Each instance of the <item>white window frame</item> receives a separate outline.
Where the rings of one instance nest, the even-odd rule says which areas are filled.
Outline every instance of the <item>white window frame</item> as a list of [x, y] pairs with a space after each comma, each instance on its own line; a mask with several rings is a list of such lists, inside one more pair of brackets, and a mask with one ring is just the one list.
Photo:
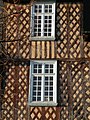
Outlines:
[[[30, 69], [29, 84], [29, 89], [28, 104], [31, 106], [57, 106], [57, 61], [55, 60], [32, 60], [34, 61], [30, 61]], [[53, 74], [53, 101], [42, 101], [42, 98], [45, 96], [43, 96], [45, 91], [43, 91], [44, 87], [41, 86], [41, 101], [32, 101], [33, 95], [32, 97], [33, 89], [33, 78], [32, 80], [33, 74], [33, 67], [34, 63], [35, 63], [39, 64], [38, 63], [42, 64], [42, 66], [43, 68], [43, 64], [46, 64], [44, 63], [49, 64], [53, 64], [54, 68], [53, 66], [53, 72], [52, 74], [51, 73], [48, 74], [49, 73], [46, 74], [45, 71], [43, 71], [44, 70], [46, 69], [42, 68], [42, 74], [41, 72], [39, 75], [39, 73], [36, 74], [40, 76], [40, 75], [41, 74], [41, 76], [44, 77], [46, 76], [44, 75], [49, 76], [51, 76], [49, 75], [51, 74], [52, 77], [52, 75]], [[43, 78], [42, 80], [42, 81], [45, 79]], [[45, 82], [43, 82], [41, 82], [43, 83]]]
[[[30, 34], [31, 34], [31, 37], [30, 38], [31, 38], [31, 40], [55, 40], [55, 1], [52, 0], [52, 1], [49, 2], [47, 0], [46, 2], [43, 2], [41, 1], [41, 2], [36, 2], [31, 6], [31, 23], [30, 23]], [[52, 6], [53, 8], [52, 8], [52, 28], [51, 29], [52, 29], [52, 32], [51, 33], [52, 35], [51, 36], [43, 36], [43, 35], [40, 36], [34, 36], [34, 19], [33, 18], [34, 18], [34, 5], [40, 4], [41, 5], [44, 6], [44, 4], [52, 4]], [[41, 31], [43, 31], [44, 28], [43, 26], [44, 25], [44, 16], [45, 16], [44, 9], [42, 14], [42, 18], [41, 21], [43, 21], [41, 22], [41, 28], [42, 30]], [[44, 34], [41, 32], [41, 34]], [[42, 8], [43, 9], [43, 8]], [[51, 13], [50, 13], [51, 14]], [[48, 14], [49, 15], [49, 14]]]

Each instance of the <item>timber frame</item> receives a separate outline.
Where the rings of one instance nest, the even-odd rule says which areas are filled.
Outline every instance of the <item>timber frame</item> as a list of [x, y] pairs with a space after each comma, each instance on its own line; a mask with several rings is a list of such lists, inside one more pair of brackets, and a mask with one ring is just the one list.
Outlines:
[[[5, 31], [5, 36], [3, 36], [4, 40], [0, 41], [3, 44], [6, 56], [2, 57], [2, 61], [7, 61], [5, 65], [5, 76], [6, 84], [2, 104], [2, 108], [3, 108], [1, 116], [2, 120], [22, 120], [20, 119], [27, 120], [89, 120], [90, 118], [89, 111], [90, 113], [90, 106], [89, 108], [90, 101], [89, 97], [90, 93], [89, 94], [90, 80], [90, 46], [89, 37], [88, 40], [84, 41], [85, 37], [83, 36], [82, 29], [82, 18], [83, 2], [61, 2], [57, 1], [56, 4], [56, 21], [55, 25], [56, 33], [56, 39], [54, 42], [53, 40], [49, 41], [39, 40], [35, 41], [30, 39], [30, 10], [31, 4], [22, 5], [17, 4], [13, 4], [5, 2], [4, 6], [8, 12], [8, 16], [6, 16], [5, 23], [6, 26]], [[57, 107], [32, 107], [27, 104], [28, 102], [29, 79], [30, 65], [30, 60], [57, 60], [58, 64], [58, 75], [57, 79], [58, 85], [57, 87], [58, 105]]]

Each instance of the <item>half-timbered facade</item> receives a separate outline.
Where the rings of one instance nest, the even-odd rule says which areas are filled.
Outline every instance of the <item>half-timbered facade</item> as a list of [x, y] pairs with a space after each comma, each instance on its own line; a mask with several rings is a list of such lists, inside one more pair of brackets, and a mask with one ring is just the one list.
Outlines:
[[90, 94], [89, 90], [90, 84], [90, 42], [84, 41], [83, 30], [83, 21], [82, 23], [83, 15], [83, 1], [68, 1], [63, 0], [55, 1], [56, 0], [44, 1], [38, 0], [36, 1], [31, 1], [27, 4], [15, 4], [8, 2], [4, 2], [4, 6], [7, 12], [7, 15], [5, 19], [6, 23], [5, 36], [4, 35], [5, 41], [4, 43], [7, 56], [7, 62], [5, 70], [5, 78], [6, 84], [4, 92], [4, 95], [2, 103], [2, 120], [90, 120], [90, 106], [89, 108], [90, 101], [89, 94]]

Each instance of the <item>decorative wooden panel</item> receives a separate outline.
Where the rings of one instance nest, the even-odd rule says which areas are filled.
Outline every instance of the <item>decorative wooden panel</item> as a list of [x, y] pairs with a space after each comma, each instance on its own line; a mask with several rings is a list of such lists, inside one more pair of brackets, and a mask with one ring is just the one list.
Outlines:
[[56, 26], [56, 39], [59, 41], [61, 41], [57, 43], [57, 57], [60, 58], [68, 58], [66, 57], [75, 58], [80, 57], [80, 38], [81, 40], [80, 35], [80, 27], [81, 11], [80, 13], [81, 9], [81, 5], [77, 3], [78, 4], [57, 4], [57, 17], [56, 21], [57, 19]]
[[72, 116], [74, 120], [76, 119], [77, 120], [79, 119], [82, 120], [85, 118], [84, 115], [84, 110], [83, 112], [84, 107], [83, 109], [84, 105], [84, 102], [83, 104], [84, 98], [83, 90], [86, 88], [83, 88], [83, 66], [81, 62], [81, 64], [78, 62], [74, 62], [72, 65], [72, 83], [73, 81], [72, 88], [73, 92], [72, 93], [72, 102], [73, 112], [72, 110], [73, 115], [74, 116]]
[[28, 78], [29, 80], [28, 75], [29, 77], [28, 72], [28, 63], [25, 63], [23, 62], [19, 64], [17, 63], [9, 63], [8, 68], [6, 81], [6, 85], [4, 97], [3, 102], [3, 108], [2, 119], [5, 120], [9, 119], [12, 120], [21, 120], [19, 119], [27, 120], [27, 115], [28, 117], [27, 110], [27, 100], [28, 102], [27, 98], [28, 100], [27, 94], [28, 96]]
[[90, 94], [89, 90], [90, 84], [90, 80], [89, 76], [90, 72], [90, 63], [89, 61], [85, 63], [81, 62], [73, 61], [75, 62], [62, 62], [62, 60], [59, 64], [59, 65], [61, 69], [61, 71], [59, 73], [59, 78], [61, 79], [60, 82], [60, 90], [61, 94], [60, 95], [61, 101], [62, 105], [61, 103], [62, 108], [60, 114], [60, 116], [61, 120], [85, 120], [83, 119], [88, 120], [90, 119], [89, 113], [90, 111], [90, 100], [89, 98]]
[[30, 120], [60, 120], [60, 116], [59, 111], [60, 113], [60, 108], [58, 107], [31, 107], [30, 110]]
[[67, 69], [68, 65], [67, 67], [67, 62], [63, 61], [58, 61], [59, 66], [58, 81], [58, 91], [61, 91], [58, 93], [58, 97], [59, 101], [58, 99], [59, 105], [60, 106], [61, 106], [60, 116], [60, 120], [69, 120], [69, 116], [68, 118], [69, 114], [69, 109], [68, 111], [69, 107], [68, 109], [69, 105], [69, 101], [68, 86], [68, 76], [67, 78], [68, 73]]
[[84, 54], [85, 58], [90, 58], [90, 42], [84, 42]]
[[84, 100], [85, 98], [84, 105], [85, 108], [84, 109], [85, 114], [85, 118], [88, 120], [90, 119], [90, 61], [87, 61], [84, 66], [83, 69], [84, 67], [84, 77], [83, 81], [84, 79], [83, 84], [84, 90], [85, 90], [83, 94], [84, 94]]
[[56, 40], [58, 41], [57, 44], [57, 58], [62, 58], [60, 57], [67, 58], [68, 56], [68, 42], [67, 35], [68, 27], [67, 29], [68, 22], [67, 15], [68, 17], [67, 4], [62, 4], [58, 3], [57, 5], [57, 9], [56, 14], [57, 15], [56, 18]]
[[[20, 56], [25, 58], [29, 58], [29, 53], [28, 47], [29, 43], [30, 29], [30, 5], [25, 6], [27, 5], [20, 6], [22, 5], [7, 4], [6, 6], [8, 7], [6, 8], [8, 12], [7, 22], [6, 27], [6, 39], [7, 41], [11, 41], [12, 42], [7, 42], [7, 43], [6, 47], [7, 51], [11, 57], [18, 57]], [[27, 54], [28, 54], [28, 55], [24, 55]]]
[[69, 53], [69, 57], [72, 58], [79, 58], [80, 56], [80, 40], [81, 42], [80, 38], [81, 40], [80, 35], [80, 29], [81, 25], [80, 27], [81, 20], [80, 22], [82, 16], [81, 15], [81, 5], [79, 4], [70, 4], [69, 7], [69, 16], [68, 17], [70, 18], [69, 23], [68, 34], [69, 32], [68, 38], [69, 36], [68, 40], [69, 38], [69, 49], [70, 49]]
[[56, 42], [52, 41], [31, 41], [30, 44], [30, 49], [31, 53], [30, 51], [30, 57], [33, 58], [37, 58], [35, 59], [39, 58], [37, 59], [42, 58], [47, 58], [45, 59], [50, 58], [55, 58], [56, 54], [55, 47]]
[[8, 120], [6, 119], [14, 120], [14, 101], [15, 87], [15, 66], [13, 65], [11, 64], [13, 63], [9, 63], [8, 67], [7, 65], [7, 70], [8, 70], [6, 74], [7, 74], [6, 84], [4, 96], [3, 103], [2, 109], [3, 107], [2, 118], [4, 120]]

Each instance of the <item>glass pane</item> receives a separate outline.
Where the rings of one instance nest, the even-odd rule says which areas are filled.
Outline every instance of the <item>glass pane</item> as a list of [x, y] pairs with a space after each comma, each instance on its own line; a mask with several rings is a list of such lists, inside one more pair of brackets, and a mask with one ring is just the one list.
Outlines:
[[38, 80], [41, 80], [41, 77], [38, 77]]
[[34, 75], [33, 80], [37, 80], [37, 76], [36, 78]]
[[37, 13], [34, 17], [34, 36], [41, 36], [41, 18], [42, 20], [41, 15], [37, 15]]
[[37, 64], [34, 64], [34, 68], [37, 68]]
[[37, 69], [34, 69], [33, 73], [37, 73]]
[[53, 77], [50, 77], [50, 80], [53, 80]]
[[51, 36], [51, 33], [48, 33], [48, 36]]
[[45, 64], [45, 68], [49, 68], [49, 65], [47, 64]]
[[53, 73], [53, 69], [50, 69], [50, 73]]
[[50, 90], [53, 90], [53, 87], [50, 87]]
[[36, 101], [36, 97], [33, 97], [33, 101]]
[[44, 21], [44, 36], [51, 36], [52, 28], [52, 16], [47, 16], [49, 15], [45, 16]]
[[46, 98], [45, 96], [44, 101], [49, 101], [47, 96]]
[[34, 10], [35, 13], [41, 13], [42, 11], [42, 5], [35, 5]]
[[38, 73], [42, 73], [42, 69], [38, 69]]
[[33, 96], [36, 95], [36, 92], [33, 92]]
[[52, 13], [52, 5], [48, 5], [50, 4], [46, 5], [45, 6], [45, 13]]
[[52, 13], [52, 5], [49, 5], [49, 13]]
[[47, 69], [45, 69], [45, 73], [49, 73], [49, 70]]
[[50, 92], [49, 95], [52, 96], [53, 96], [53, 92]]
[[[38, 87], [38, 90], [41, 90], [41, 87]], [[40, 84], [41, 86], [41, 83]]]
[[38, 64], [38, 73], [42, 73], [42, 64]]
[[36, 85], [36, 82], [34, 80], [33, 85]]
[[50, 68], [53, 68], [53, 64], [50, 64]]
[[53, 97], [50, 97], [49, 100], [52, 101], [53, 101]]
[[[36, 90], [36, 87], [33, 87], [33, 90]], [[34, 84], [34, 86], [35, 86], [35, 85]]]
[[41, 97], [37, 97], [37, 101], [41, 101]]
[[39, 63], [38, 68], [42, 68], [42, 64], [40, 64]]
[[45, 77], [45, 80], [48, 80], [48, 77]]
[[48, 90], [48, 87], [45, 87], [45, 91]]
[[33, 79], [33, 101], [40, 101], [41, 99], [41, 87], [42, 77], [40, 76], [34, 76]]
[[38, 96], [42, 95], [41, 94], [41, 92], [38, 92]]
[[48, 82], [45, 82], [45, 85], [48, 85]]
[[45, 96], [49, 95], [48, 94], [48, 92], [45, 92]]

